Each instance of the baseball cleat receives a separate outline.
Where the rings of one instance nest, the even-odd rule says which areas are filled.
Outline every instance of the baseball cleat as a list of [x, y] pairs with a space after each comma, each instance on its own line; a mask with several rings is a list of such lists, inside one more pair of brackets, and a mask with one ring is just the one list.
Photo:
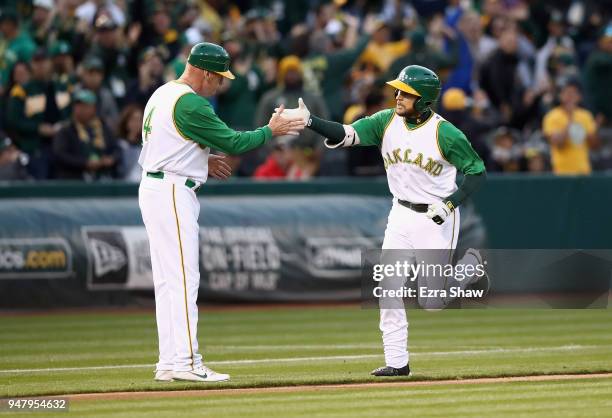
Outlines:
[[154, 379], [157, 381], [164, 382], [172, 382], [173, 380], [173, 372], [170, 370], [156, 370]]
[[472, 254], [477, 260], [479, 264], [483, 266], [484, 270], [484, 275], [479, 278], [476, 282], [470, 284], [468, 287], [471, 290], [483, 290], [482, 297], [487, 296], [490, 290], [491, 282], [488, 273], [487, 265], [484, 261], [479, 251], [470, 247], [466, 252], [466, 254]]
[[176, 381], [183, 381], [206, 382], [221, 382], [230, 380], [230, 375], [226, 374], [218, 373], [207, 367], [203, 365], [191, 371], [173, 371], [173, 379]]
[[371, 375], [380, 377], [387, 376], [410, 376], [411, 374], [410, 369], [408, 364], [405, 366], [400, 368], [396, 368], [389, 366], [380, 367], [372, 371]]

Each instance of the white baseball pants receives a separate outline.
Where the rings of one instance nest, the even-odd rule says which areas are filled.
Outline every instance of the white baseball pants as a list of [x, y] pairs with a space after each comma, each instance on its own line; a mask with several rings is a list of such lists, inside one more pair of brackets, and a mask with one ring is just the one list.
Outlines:
[[[440, 226], [427, 217], [425, 213], [420, 213], [401, 205], [395, 201], [389, 215], [383, 243], [382, 251], [391, 249], [404, 250], [415, 250], [440, 249], [455, 250], [457, 243], [460, 219], [459, 209], [455, 210]], [[382, 335], [386, 365], [391, 367], [400, 368], [405, 366], [409, 361], [409, 355], [407, 347], [408, 339], [408, 322], [402, 299], [393, 300], [391, 306], [401, 306], [401, 308], [385, 309], [381, 307], [380, 312], [380, 328]], [[451, 250], [445, 253], [450, 254]]]
[[198, 318], [197, 299], [200, 279], [199, 268], [199, 231], [198, 218], [200, 210], [199, 202], [194, 191], [185, 185], [185, 178], [179, 177], [157, 179], [143, 175], [139, 190], [139, 204], [149, 239], [156, 306], [156, 315], [159, 345], [159, 359], [156, 370], [190, 371], [202, 365], [202, 357], [198, 352], [197, 330]]

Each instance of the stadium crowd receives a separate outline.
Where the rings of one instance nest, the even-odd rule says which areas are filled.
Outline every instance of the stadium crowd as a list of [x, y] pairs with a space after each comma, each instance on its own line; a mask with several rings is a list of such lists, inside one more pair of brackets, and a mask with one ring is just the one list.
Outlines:
[[[553, 172], [557, 174], [589, 174], [594, 171], [612, 170], [612, 69], [612, 1], [470, 0], [334, 0], [234, 0], [4, 0], [0, 15], [0, 180], [37, 179], [140, 180], [138, 161], [144, 105], [158, 86], [181, 75], [191, 47], [201, 41], [221, 43], [232, 57], [233, 82], [225, 81], [221, 94], [211, 100], [218, 114], [232, 129], [247, 130], [265, 124], [276, 106], [295, 107], [301, 96], [314, 114], [345, 123], [394, 105], [392, 88], [385, 86], [405, 65], [418, 64], [434, 69], [443, 81], [443, 90], [436, 110], [464, 132], [491, 172]], [[275, 138], [268, 146], [245, 155], [229, 157], [236, 177], [306, 179], [316, 176], [384, 176], [382, 159], [376, 147], [326, 151], [321, 137], [306, 129], [300, 136]]]

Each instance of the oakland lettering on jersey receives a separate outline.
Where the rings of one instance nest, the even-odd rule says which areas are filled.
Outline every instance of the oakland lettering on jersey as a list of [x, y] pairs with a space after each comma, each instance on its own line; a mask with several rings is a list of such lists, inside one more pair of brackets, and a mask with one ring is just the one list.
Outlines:
[[423, 153], [418, 153], [412, 160], [412, 149], [407, 149], [403, 150], [399, 148], [392, 150], [392, 153], [387, 152], [383, 157], [385, 170], [391, 165], [403, 163], [404, 164], [411, 164], [420, 168], [429, 174], [435, 177], [439, 176], [443, 169], [443, 164], [439, 161], [437, 161], [430, 157], [426, 157], [425, 163]]

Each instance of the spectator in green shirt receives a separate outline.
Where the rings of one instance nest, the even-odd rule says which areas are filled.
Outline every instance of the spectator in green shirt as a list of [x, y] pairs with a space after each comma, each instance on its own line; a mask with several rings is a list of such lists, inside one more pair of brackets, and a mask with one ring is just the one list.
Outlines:
[[8, 81], [9, 75], [15, 62], [20, 61], [29, 62], [36, 48], [35, 44], [27, 32], [21, 30], [17, 14], [11, 10], [2, 10], [0, 13], [0, 93], [3, 93], [4, 89]]

